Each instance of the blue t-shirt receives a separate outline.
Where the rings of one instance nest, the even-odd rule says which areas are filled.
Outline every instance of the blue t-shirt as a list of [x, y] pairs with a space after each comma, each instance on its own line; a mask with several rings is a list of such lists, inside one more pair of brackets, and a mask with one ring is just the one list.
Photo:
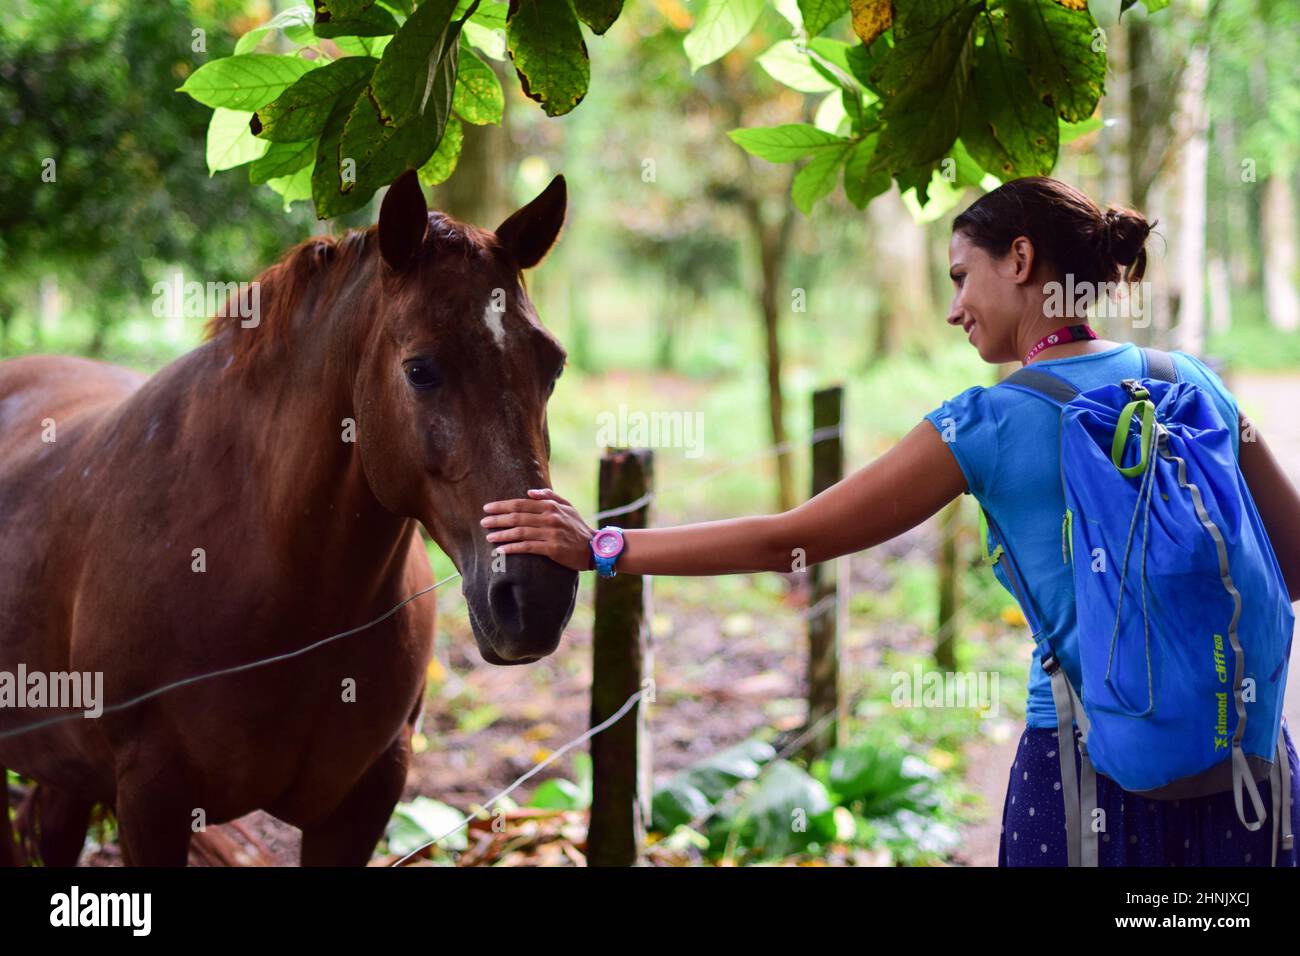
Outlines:
[[[1062, 557], [1061, 528], [1065, 505], [1059, 467], [1059, 409], [1039, 398], [1014, 389], [974, 386], [948, 400], [925, 416], [949, 445], [967, 481], [968, 492], [978, 500], [1000, 528], [1025, 580], [1023, 584], [1044, 620], [1039, 623], [1065, 648], [1076, 641], [1072, 568]], [[1127, 343], [1100, 353], [1034, 361], [1031, 367], [1049, 369], [1082, 391], [1146, 374], [1145, 356], [1135, 344]], [[1190, 381], [1208, 389], [1232, 436], [1234, 453], [1240, 456], [1237, 403], [1218, 376], [1198, 359], [1182, 351], [1172, 351], [1173, 359], [1180, 381]], [[1048, 677], [1039, 665], [1039, 650], [1035, 647], [1028, 681], [1027, 726], [1056, 728], [1056, 716]]]

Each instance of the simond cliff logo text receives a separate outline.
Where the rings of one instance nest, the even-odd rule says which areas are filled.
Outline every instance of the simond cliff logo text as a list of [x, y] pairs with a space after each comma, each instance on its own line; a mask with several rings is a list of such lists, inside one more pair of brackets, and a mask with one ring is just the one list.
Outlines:
[[[1216, 715], [1214, 745], [1215, 750], [1228, 748], [1227, 722], [1228, 718], [1228, 695], [1226, 691], [1220, 691], [1215, 694], [1216, 700]], [[1226, 684], [1228, 680], [1228, 675], [1222, 634], [1213, 634], [1214, 649], [1213, 654], [1216, 673], [1221, 684]]]

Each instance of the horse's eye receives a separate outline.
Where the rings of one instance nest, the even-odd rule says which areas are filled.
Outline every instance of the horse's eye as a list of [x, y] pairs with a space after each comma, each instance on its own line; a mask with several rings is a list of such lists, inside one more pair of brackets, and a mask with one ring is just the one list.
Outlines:
[[416, 389], [430, 389], [440, 384], [440, 379], [435, 369], [428, 363], [417, 362], [406, 366], [406, 376], [409, 384]]

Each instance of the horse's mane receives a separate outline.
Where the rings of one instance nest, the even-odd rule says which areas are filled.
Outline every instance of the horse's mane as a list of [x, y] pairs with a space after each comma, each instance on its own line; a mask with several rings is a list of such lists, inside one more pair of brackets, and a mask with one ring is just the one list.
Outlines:
[[[275, 343], [287, 337], [293, 315], [305, 298], [315, 299], [318, 308], [338, 295], [349, 277], [355, 276], [370, 256], [378, 253], [377, 225], [349, 231], [341, 237], [313, 236], [290, 248], [277, 262], [263, 271], [254, 280], [258, 285], [259, 323], [255, 327], [241, 328], [238, 303], [229, 298], [222, 312], [207, 319], [203, 340], [211, 340], [230, 327], [231, 368], [245, 367]], [[498, 247], [494, 233], [460, 222], [439, 212], [432, 212], [420, 257], [423, 262], [436, 254], [459, 253], [465, 258], [487, 257]]]

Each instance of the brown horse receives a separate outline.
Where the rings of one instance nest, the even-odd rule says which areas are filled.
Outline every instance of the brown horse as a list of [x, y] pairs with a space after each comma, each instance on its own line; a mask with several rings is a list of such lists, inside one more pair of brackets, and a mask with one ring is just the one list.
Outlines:
[[[416, 523], [422, 524], [457, 565], [480, 654], [492, 664], [530, 663], [554, 651], [576, 600], [577, 574], [537, 556], [494, 557], [479, 524], [483, 504], [549, 485], [546, 405], [566, 352], [539, 323], [521, 277], [549, 251], [563, 223], [567, 194], [561, 177], [491, 234], [429, 211], [414, 175], [407, 173], [386, 195], [377, 227], [301, 244], [259, 277], [261, 320], [213, 319], [206, 342], [151, 377], [72, 357], [27, 356], [0, 365], [0, 672], [103, 674], [103, 704], [111, 706], [180, 679], [285, 653], [377, 618], [433, 581]], [[13, 735], [51, 712], [0, 707], [0, 763], [36, 780], [40, 855], [50, 866], [76, 863], [94, 802], [115, 808], [124, 860], [134, 865], [184, 865], [194, 824], [223, 822], [260, 808], [302, 829], [304, 865], [362, 865], [368, 860], [403, 789], [434, 636], [434, 595], [412, 601], [374, 627], [293, 659], [181, 687], [121, 710]], [[13, 857], [5, 803], [0, 803], [0, 858]]]

